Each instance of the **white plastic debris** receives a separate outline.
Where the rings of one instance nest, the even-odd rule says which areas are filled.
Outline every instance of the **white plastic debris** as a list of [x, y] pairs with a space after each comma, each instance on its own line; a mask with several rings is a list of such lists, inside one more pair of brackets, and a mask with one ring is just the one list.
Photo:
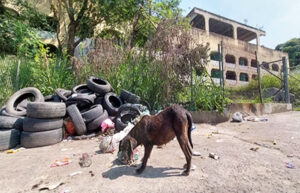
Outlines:
[[68, 175], [72, 176], [70, 177], [81, 174], [83, 172], [81, 171], [76, 171], [78, 172], [74, 172]]
[[99, 147], [100, 151], [104, 152], [105, 153], [113, 153], [116, 147], [117, 147], [117, 143], [118, 143], [131, 131], [134, 126], [133, 124], [129, 123], [128, 122], [128, 126], [126, 126], [123, 130], [118, 133], [117, 133], [112, 136], [108, 136], [103, 138], [103, 139], [100, 143]]
[[232, 121], [235, 122], [242, 122], [243, 121], [243, 117], [242, 113], [238, 112], [235, 112], [232, 116]]

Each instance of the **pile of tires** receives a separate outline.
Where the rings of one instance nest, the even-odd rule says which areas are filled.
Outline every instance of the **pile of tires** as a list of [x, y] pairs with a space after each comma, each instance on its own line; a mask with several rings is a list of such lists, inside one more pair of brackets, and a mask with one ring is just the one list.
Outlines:
[[138, 104], [143, 102], [140, 97], [126, 90], [122, 90], [120, 96], [115, 93], [110, 83], [105, 80], [95, 76], [90, 76], [86, 83], [77, 86], [73, 88], [72, 93], [65, 101], [67, 106], [67, 114], [71, 119], [74, 125], [75, 129], [75, 133], [78, 135], [91, 134], [89, 133], [97, 132], [101, 130], [101, 124], [104, 120], [108, 119], [112, 120], [115, 124], [115, 132], [118, 132], [122, 130], [132, 121], [137, 117], [144, 111], [148, 109], [145, 105]]
[[[84, 135], [101, 131], [101, 123], [107, 119], [112, 120], [115, 124], [115, 132], [121, 131], [131, 122], [143, 112], [148, 109], [143, 103], [140, 97], [126, 90], [122, 90], [120, 96], [117, 95], [109, 82], [101, 78], [94, 76], [90, 76], [86, 83], [76, 86], [71, 90], [66, 90], [59, 87], [53, 95], [43, 96], [41, 92], [36, 88], [32, 87], [24, 88], [18, 91], [10, 97], [5, 106], [0, 109], [0, 150], [8, 149], [20, 145], [26, 148], [38, 147], [50, 145], [58, 143], [62, 140], [65, 133], [71, 136], [76, 135]], [[73, 130], [69, 130], [68, 125], [72, 125]]]
[[20, 135], [23, 125], [23, 118], [12, 117], [6, 116], [0, 116], [0, 151], [8, 149], [13, 148], [18, 145], [19, 145], [20, 141]]
[[26, 148], [38, 147], [50, 145], [58, 143], [62, 141], [63, 128], [63, 118], [66, 113], [66, 107], [65, 103], [55, 102], [29, 102], [27, 105], [27, 117], [24, 118], [23, 123], [23, 130], [21, 134], [21, 139], [20, 141], [22, 146]]

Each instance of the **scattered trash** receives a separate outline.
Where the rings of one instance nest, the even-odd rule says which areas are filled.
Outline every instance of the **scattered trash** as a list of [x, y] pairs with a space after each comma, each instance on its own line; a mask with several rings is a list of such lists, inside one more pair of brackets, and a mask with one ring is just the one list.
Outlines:
[[76, 171], [78, 172], [74, 172], [69, 175], [69, 176], [73, 177], [72, 176], [78, 175], [82, 173], [82, 171]]
[[296, 168], [295, 167], [292, 163], [288, 162], [286, 162], [286, 167], [292, 169]]
[[109, 119], [107, 119], [105, 120], [101, 123], [102, 134], [103, 133], [108, 129], [111, 129], [115, 127], [114, 123]]
[[232, 117], [232, 121], [235, 122], [242, 122], [243, 121], [243, 117], [242, 113], [238, 112], [234, 112], [236, 113], [233, 113]]
[[37, 188], [43, 183], [42, 179], [40, 182], [32, 186], [31, 190], [32, 188], [32, 190]]
[[191, 155], [196, 156], [201, 156], [200, 152], [193, 151], [193, 154]]
[[247, 116], [249, 117], [244, 117], [245, 122], [246, 121], [259, 122], [264, 122], [268, 121], [268, 119], [263, 117]]
[[15, 149], [10, 149], [5, 152], [8, 154], [12, 154], [17, 152], [21, 152], [23, 150], [27, 148], [22, 147], [21, 148]]
[[93, 171], [89, 171], [89, 172], [92, 178], [94, 175]]
[[92, 161], [90, 157], [87, 153], [83, 153], [81, 159], [80, 157], [79, 165], [82, 167], [89, 167], [92, 163]]
[[192, 131], [197, 128], [196, 127], [196, 126], [193, 122], [192, 125], [191, 131]]
[[208, 135], [208, 139], [209, 139], [213, 136], [212, 133]]
[[133, 124], [129, 123], [128, 122], [128, 126], [127, 126], [121, 131], [117, 133], [112, 136], [110, 136], [104, 137], [100, 143], [99, 148], [101, 152], [106, 153], [113, 153], [115, 150], [117, 146], [117, 143], [121, 141], [131, 130], [134, 126]]
[[104, 137], [101, 141], [99, 147], [100, 151], [103, 153], [113, 153], [115, 151], [116, 145], [117, 144], [113, 144], [113, 139], [112, 141], [113, 137], [111, 136], [106, 136], [108, 137]]
[[267, 122], [268, 120], [267, 118], [263, 117], [249, 116], [249, 114], [244, 112], [235, 112], [234, 114], [233, 112], [232, 118], [232, 122], [241, 122], [245, 121], [260, 122]]
[[70, 149], [64, 148], [60, 150], [63, 152], [68, 150]]
[[218, 160], [219, 158], [221, 158], [214, 153], [209, 153], [209, 157], [213, 159]]
[[69, 158], [65, 158], [61, 160], [55, 160], [55, 162], [51, 164], [50, 168], [51, 166], [51, 168], [56, 167], [67, 165], [72, 162], [71, 161]]
[[74, 136], [76, 133], [75, 127], [70, 117], [69, 117], [65, 119], [64, 122], [65, 127], [69, 135]]
[[250, 149], [250, 150], [255, 151], [256, 151], [260, 148], [258, 147], [253, 148], [255, 147], [253, 147], [251, 148]]
[[92, 133], [88, 135], [74, 136], [71, 138], [74, 140], [78, 140], [89, 139], [94, 137], [97, 135], [94, 133]]
[[63, 182], [57, 182], [59, 183], [49, 184], [51, 185], [46, 185], [43, 187], [39, 188], [39, 191], [46, 190], [53, 190], [64, 184]]
[[273, 145], [276, 145], [277, 143], [277, 141], [275, 140], [273, 140]]

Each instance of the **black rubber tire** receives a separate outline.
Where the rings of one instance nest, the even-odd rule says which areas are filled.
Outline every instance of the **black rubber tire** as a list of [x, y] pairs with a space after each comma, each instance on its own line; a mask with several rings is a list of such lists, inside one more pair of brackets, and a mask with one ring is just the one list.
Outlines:
[[101, 96], [103, 96], [107, 93], [112, 91], [112, 87], [109, 82], [105, 80], [98, 77], [92, 76], [88, 78], [87, 84], [88, 88]]
[[137, 104], [141, 102], [141, 98], [133, 93], [130, 92], [126, 90], [122, 89], [121, 92], [120, 97], [124, 102], [128, 103]]
[[115, 120], [115, 132], [118, 132], [124, 129], [128, 124], [129, 123], [124, 123], [121, 121], [121, 117], [117, 117]]
[[12, 117], [6, 116], [0, 116], [0, 130], [13, 129], [22, 130], [23, 124], [23, 118]]
[[124, 104], [119, 107], [118, 114], [119, 115], [124, 111], [128, 111], [139, 112], [137, 113], [141, 114], [140, 108], [135, 104], [127, 103], [128, 104]]
[[57, 88], [55, 92], [61, 100], [65, 102], [70, 95], [71, 97], [72, 91], [59, 88], [58, 89]]
[[81, 135], [85, 134], [87, 130], [86, 125], [84, 122], [84, 120], [81, 115], [79, 110], [75, 104], [68, 106], [67, 109], [68, 114], [71, 118], [73, 123], [74, 124], [77, 135]]
[[94, 94], [80, 93], [76, 93], [72, 95], [66, 100], [69, 101], [74, 101], [79, 102], [83, 101], [91, 104], [94, 104], [95, 98], [96, 100], [96, 95]]
[[51, 145], [61, 142], [63, 138], [62, 135], [62, 128], [61, 128], [53, 130], [40, 132], [22, 132], [21, 135], [21, 146], [25, 147], [26, 148], [31, 148], [44, 146]]
[[122, 104], [123, 104], [120, 98], [115, 93], [109, 92], [111, 93], [107, 93], [104, 97], [103, 104], [104, 109], [106, 109], [107, 110], [109, 115], [112, 116], [116, 116], [118, 114], [119, 108]]
[[102, 105], [98, 105], [100, 104], [92, 106], [90, 109], [89, 109], [85, 111], [81, 111], [81, 114], [86, 124], [87, 123], [88, 123], [92, 121], [103, 114], [103, 109]]
[[76, 86], [75, 86], [72, 91], [74, 92], [72, 93], [90, 94], [93, 94], [94, 92], [94, 91], [90, 89], [87, 85], [88, 84], [81, 84]]
[[9, 130], [0, 130], [0, 151], [9, 149], [13, 148], [19, 144], [20, 144], [20, 131], [15, 129], [11, 129]]
[[116, 117], [114, 116], [109, 116], [109, 119], [113, 122], [115, 123]]
[[44, 101], [47, 102], [61, 102], [61, 100], [59, 96], [55, 94], [56, 95], [48, 95], [44, 97]]
[[0, 110], [0, 114], [1, 116], [14, 117], [21, 118], [24, 116], [19, 116], [8, 114], [6, 111], [6, 106], [3, 106]]
[[101, 104], [102, 106], [104, 98], [105, 97], [97, 97], [94, 102], [94, 104]]
[[60, 118], [65, 116], [66, 112], [66, 107], [65, 103], [47, 102], [29, 102], [27, 106], [27, 115], [28, 117], [37, 118]]
[[34, 97], [34, 102], [44, 102], [44, 98], [41, 92], [36, 88], [32, 87], [27, 87], [29, 88], [24, 88], [18, 91], [11, 96], [8, 101], [6, 105], [6, 112], [9, 114], [17, 116], [23, 116], [27, 114], [26, 109], [24, 109], [20, 111], [19, 111], [15, 108], [17, 107], [19, 103], [28, 98], [33, 97]]
[[25, 117], [23, 123], [23, 131], [30, 132], [35, 132], [52, 130], [60, 128], [62, 128], [63, 124], [63, 119], [39, 119], [27, 117]]
[[109, 118], [108, 114], [106, 110], [104, 110], [103, 114], [99, 117], [95, 119], [91, 122], [87, 124], [87, 127], [88, 131], [93, 131], [101, 127], [101, 123], [108, 118]]

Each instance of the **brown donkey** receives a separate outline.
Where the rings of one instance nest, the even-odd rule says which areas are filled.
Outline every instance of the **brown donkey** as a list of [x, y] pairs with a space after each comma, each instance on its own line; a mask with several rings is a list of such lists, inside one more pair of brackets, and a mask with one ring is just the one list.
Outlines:
[[159, 113], [159, 114], [150, 116], [146, 115], [139, 121], [125, 138], [120, 142], [119, 147], [119, 153], [121, 150], [121, 162], [128, 164], [132, 158], [133, 151], [136, 147], [140, 145], [144, 145], [145, 151], [141, 167], [135, 171], [139, 174], [143, 172], [146, 166], [149, 157], [153, 148], [153, 145], [162, 145], [167, 143], [173, 139], [176, 136], [182, 150], [185, 156], [187, 163], [187, 167], [183, 174], [185, 175], [189, 175], [191, 165], [192, 151], [189, 145], [193, 148], [191, 137], [192, 118], [189, 112], [182, 107], [178, 105], [172, 105]]

